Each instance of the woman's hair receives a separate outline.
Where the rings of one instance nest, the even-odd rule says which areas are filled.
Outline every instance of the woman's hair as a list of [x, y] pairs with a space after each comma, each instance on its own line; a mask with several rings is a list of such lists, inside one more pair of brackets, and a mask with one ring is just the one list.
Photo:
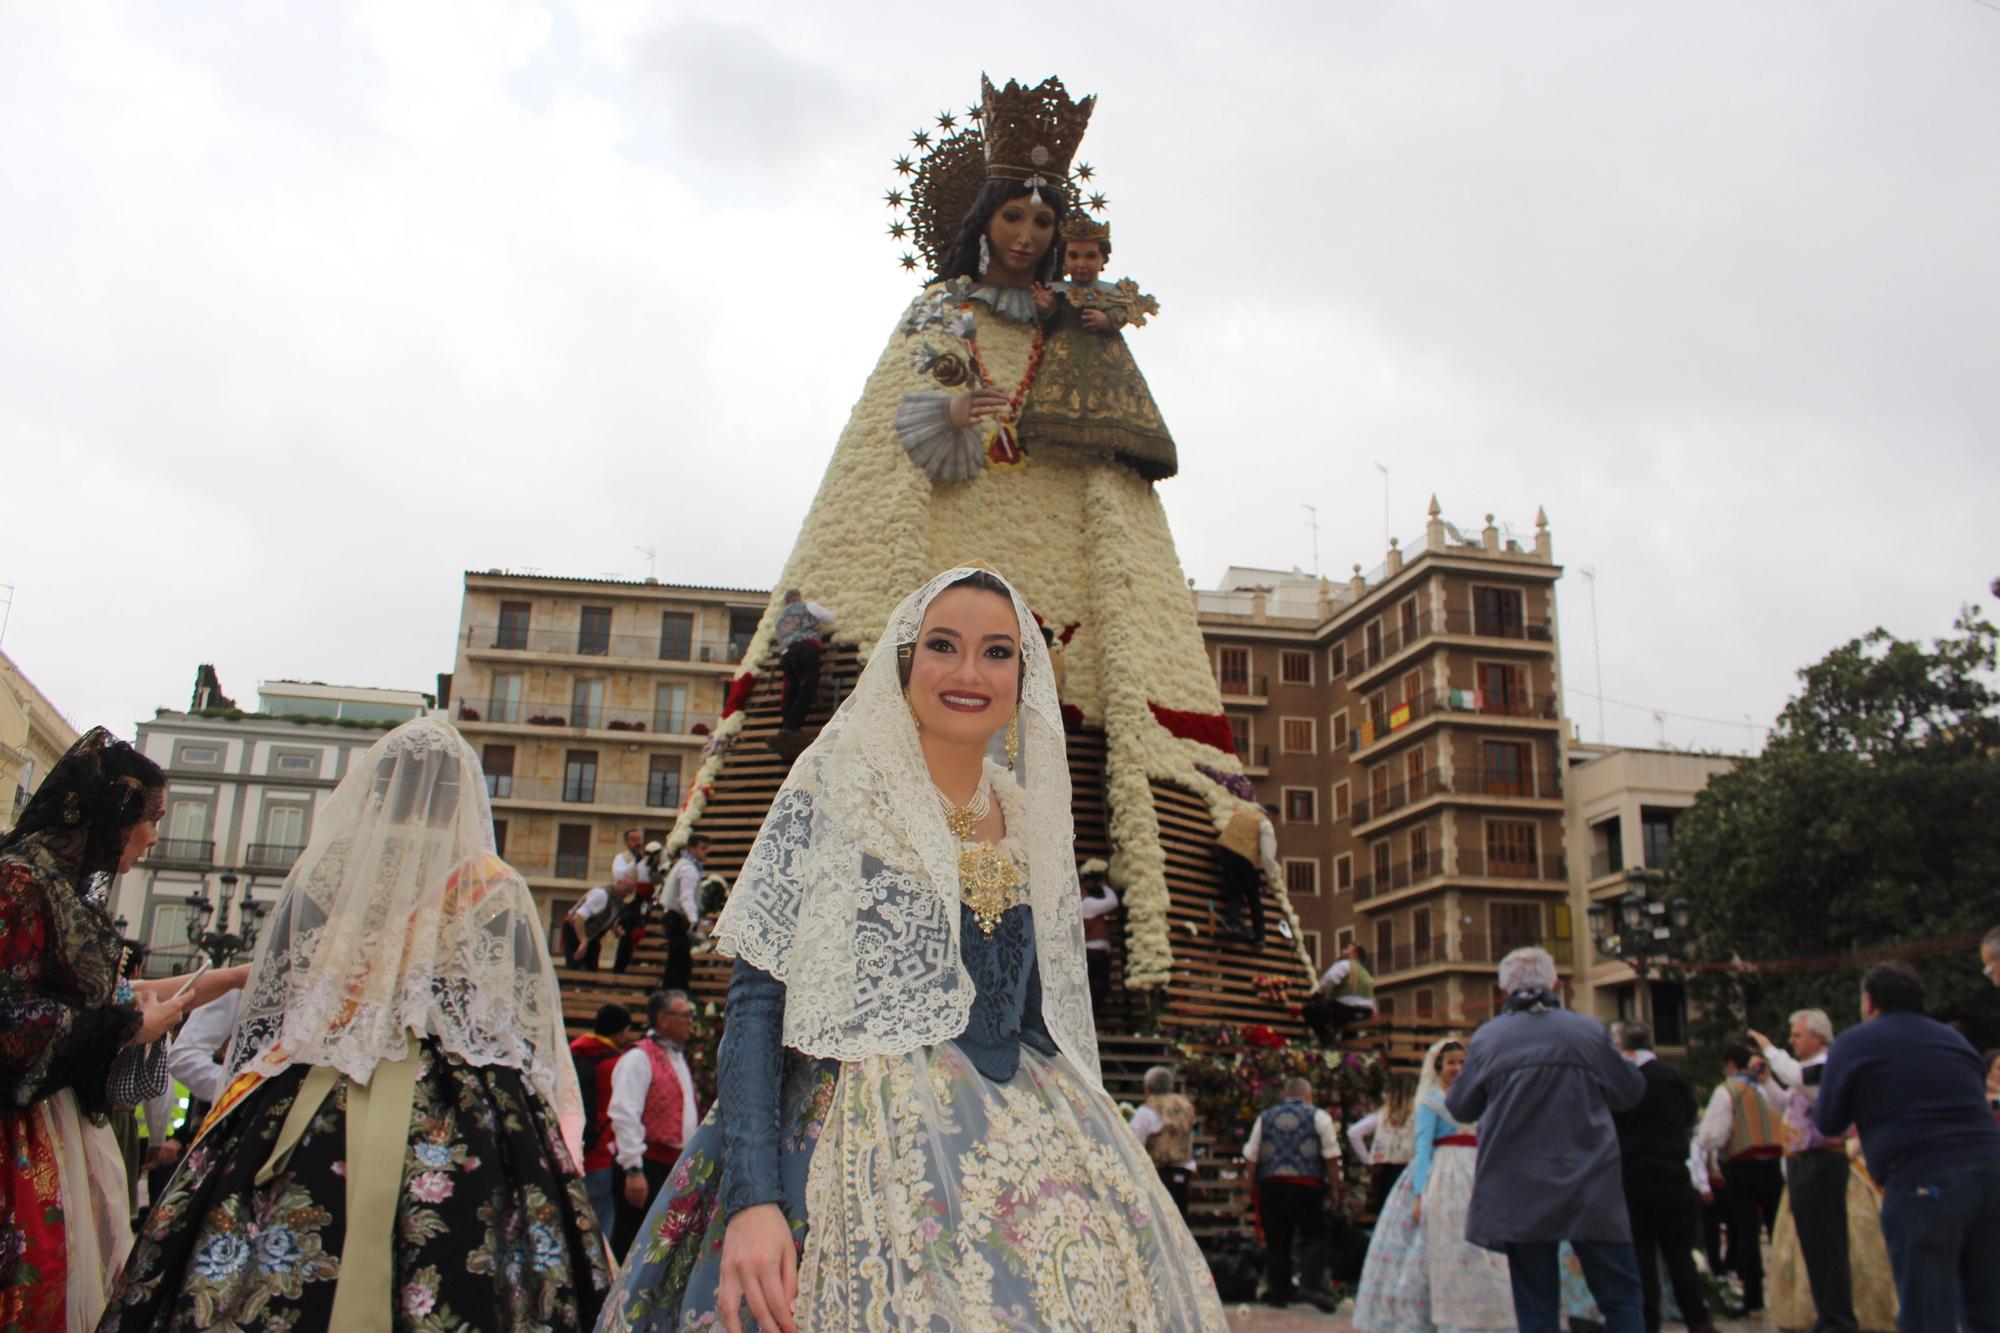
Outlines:
[[1418, 1081], [1416, 1074], [1405, 1071], [1395, 1074], [1391, 1079], [1382, 1110], [1383, 1119], [1390, 1124], [1401, 1125], [1408, 1119], [1413, 1107]]
[[[939, 268], [938, 278], [979, 278], [979, 244], [995, 212], [1005, 203], [1031, 194], [1031, 189], [1023, 180], [993, 179], [985, 183], [962, 222]], [[1060, 230], [1069, 210], [1068, 198], [1060, 186], [1044, 184], [1038, 187], [1043, 201], [1053, 210], [1055, 226], [1050, 245], [1036, 265], [1034, 276], [1044, 283], [1053, 282], [1060, 276], [1063, 262]]]
[[1454, 1038], [1446, 1040], [1439, 1048], [1437, 1055], [1437, 1065], [1441, 1066], [1445, 1056], [1453, 1052], [1464, 1053], [1467, 1049], [1465, 1043], [1458, 1039]]
[[0, 839], [0, 852], [37, 834], [54, 847], [61, 859], [74, 867], [76, 886], [84, 888], [95, 874], [115, 872], [131, 829], [145, 818], [158, 817], [164, 806], [166, 778], [159, 764], [100, 726], [82, 736], [48, 772], [12, 830]]
[[[997, 576], [984, 570], [975, 570], [938, 591], [932, 601], [955, 589], [968, 588], [993, 593], [1005, 599], [1012, 605], [1013, 595], [1006, 583]], [[906, 644], [899, 644], [897, 650], [897, 665], [900, 684], [907, 691], [914, 657], [915, 639]], [[1023, 679], [1025, 675], [1025, 654], [1017, 658]]]

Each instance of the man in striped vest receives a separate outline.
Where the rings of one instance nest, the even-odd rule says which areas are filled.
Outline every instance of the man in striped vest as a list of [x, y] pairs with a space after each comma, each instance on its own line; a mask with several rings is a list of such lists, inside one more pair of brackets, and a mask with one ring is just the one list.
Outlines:
[[1772, 1079], [1768, 1067], [1743, 1044], [1726, 1047], [1722, 1059], [1725, 1077], [1711, 1095], [1696, 1135], [1702, 1150], [1720, 1159], [1724, 1183], [1732, 1266], [1743, 1284], [1744, 1313], [1759, 1311], [1764, 1305], [1761, 1239], [1775, 1221], [1784, 1190], [1783, 1168], [1785, 1129], [1782, 1113], [1784, 1095]]

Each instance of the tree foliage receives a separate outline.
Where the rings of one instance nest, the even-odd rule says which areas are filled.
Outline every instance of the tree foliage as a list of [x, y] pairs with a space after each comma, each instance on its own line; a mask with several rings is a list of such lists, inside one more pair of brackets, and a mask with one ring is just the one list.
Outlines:
[[[1800, 673], [1804, 687], [1781, 714], [1765, 752], [1713, 780], [1676, 826], [1671, 870], [1694, 906], [1701, 959], [1712, 961], [1820, 958], [1955, 936], [2000, 925], [2000, 694], [1995, 691], [1996, 629], [1968, 607], [1948, 635], [1927, 646], [1898, 639], [1880, 629], [1848, 642]], [[1861, 968], [1781, 974], [1693, 974], [1689, 992], [1699, 1007], [1696, 1036], [1711, 1047], [1746, 1024], [1776, 1036], [1792, 1009], [1823, 1007], [1841, 1028], [1856, 1020]], [[1973, 949], [1914, 962], [1926, 976], [1929, 1012], [1945, 1018], [1957, 1013], [1985, 986]]]

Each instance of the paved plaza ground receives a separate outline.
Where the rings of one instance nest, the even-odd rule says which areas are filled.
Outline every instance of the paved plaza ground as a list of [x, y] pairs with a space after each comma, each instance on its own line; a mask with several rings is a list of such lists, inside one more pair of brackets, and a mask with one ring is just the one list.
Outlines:
[[[1232, 1305], [1227, 1308], [1231, 1329], [1236, 1333], [1343, 1333], [1352, 1329], [1351, 1300], [1339, 1314], [1327, 1315], [1302, 1302], [1281, 1310], [1259, 1305]], [[1721, 1320], [1715, 1326], [1720, 1330], [1748, 1333], [1764, 1333], [1777, 1327], [1762, 1318], [1749, 1321]]]

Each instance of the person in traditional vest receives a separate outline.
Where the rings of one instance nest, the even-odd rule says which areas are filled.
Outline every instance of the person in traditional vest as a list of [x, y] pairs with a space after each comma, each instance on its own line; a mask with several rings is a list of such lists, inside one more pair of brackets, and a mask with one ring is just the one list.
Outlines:
[[615, 1197], [617, 1193], [608, 1110], [612, 1093], [612, 1075], [618, 1058], [633, 1039], [631, 1014], [624, 1006], [613, 1003], [599, 1007], [591, 1031], [572, 1040], [569, 1047], [577, 1076], [584, 1111], [583, 1167], [587, 1191], [602, 1232], [611, 1235], [616, 1219]]
[[[1284, 1084], [1281, 1101], [1258, 1116], [1243, 1149], [1244, 1160], [1254, 1167], [1246, 1176], [1254, 1191], [1252, 1202], [1263, 1229], [1267, 1252], [1267, 1303], [1279, 1306], [1289, 1304], [1295, 1295], [1331, 1313], [1338, 1301], [1323, 1285], [1331, 1232], [1327, 1212], [1329, 1197], [1338, 1197], [1342, 1184], [1339, 1133], [1329, 1112], [1314, 1107], [1312, 1084], [1300, 1076]], [[1304, 1280], [1295, 1291], [1293, 1243], [1302, 1243], [1305, 1249]]]
[[1274, 886], [1282, 885], [1282, 875], [1276, 860], [1276, 837], [1270, 821], [1257, 810], [1239, 808], [1217, 836], [1217, 851], [1225, 894], [1219, 905], [1222, 918], [1222, 937], [1252, 944], [1261, 943], [1264, 932], [1263, 880], [1269, 878]]
[[1782, 1163], [1785, 1138], [1780, 1092], [1771, 1079], [1768, 1067], [1743, 1043], [1726, 1046], [1721, 1058], [1725, 1077], [1711, 1095], [1696, 1132], [1699, 1144], [1720, 1160], [1728, 1222], [1730, 1265], [1742, 1282], [1745, 1315], [1764, 1308], [1764, 1273], [1761, 1241], [1774, 1225], [1784, 1190]]
[[1111, 915], [1121, 904], [1118, 895], [1105, 879], [1109, 867], [1102, 859], [1092, 859], [1079, 866], [1079, 874], [1086, 963], [1094, 1019], [1100, 1027], [1108, 998], [1111, 976]]
[[1315, 994], [1332, 997], [1334, 1004], [1324, 1007], [1324, 1016], [1338, 1028], [1372, 1018], [1376, 1012], [1373, 977], [1367, 966], [1367, 952], [1364, 946], [1351, 941], [1342, 948], [1340, 957], [1324, 973], [1315, 989]]
[[1192, 1142], [1195, 1111], [1190, 1100], [1173, 1091], [1173, 1071], [1167, 1066], [1150, 1067], [1144, 1078], [1146, 1101], [1134, 1114], [1130, 1124], [1154, 1164], [1156, 1171], [1184, 1220], [1188, 1215], [1190, 1186], [1196, 1170]]
[[622, 1183], [616, 1201], [613, 1241], [614, 1256], [622, 1261], [643, 1221], [652, 1198], [674, 1168], [682, 1148], [700, 1121], [695, 1088], [684, 1050], [693, 1030], [694, 1012], [690, 997], [681, 990], [654, 992], [648, 999], [649, 1032], [613, 1066], [609, 1112], [613, 1156]]

